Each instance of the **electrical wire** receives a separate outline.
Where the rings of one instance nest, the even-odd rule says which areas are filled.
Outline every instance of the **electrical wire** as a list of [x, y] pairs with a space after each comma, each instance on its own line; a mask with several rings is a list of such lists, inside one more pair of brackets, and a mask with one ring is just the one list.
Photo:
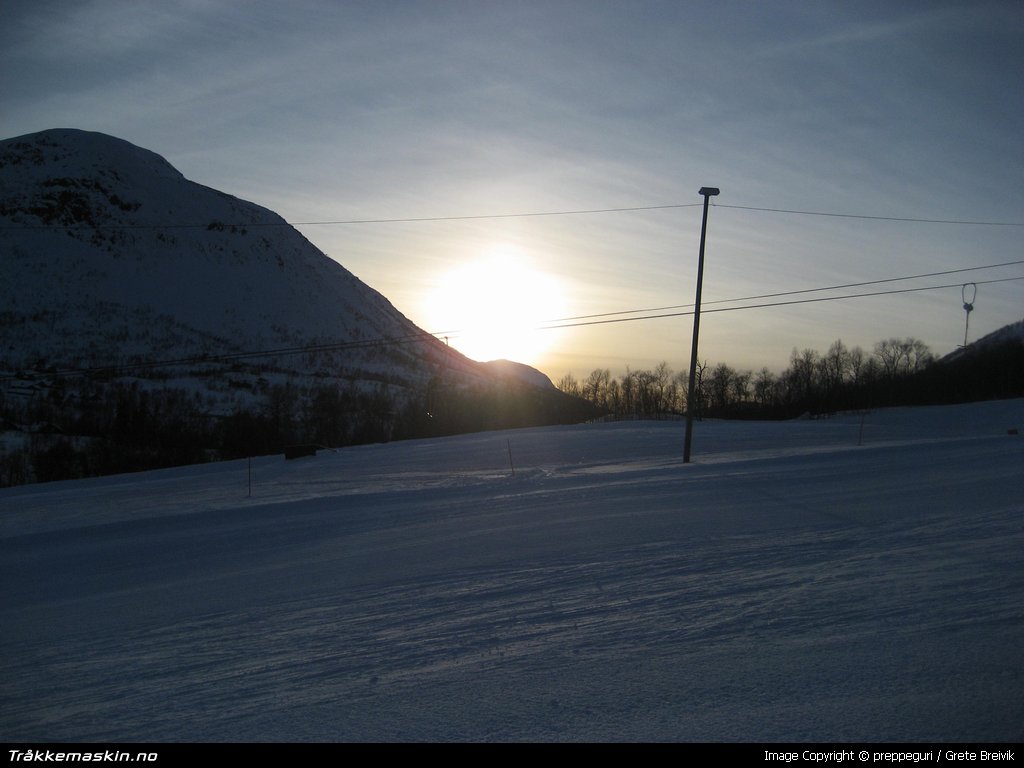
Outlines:
[[[704, 314], [793, 305], [849, 299], [910, 293], [961, 287], [960, 283], [950, 284], [843, 295], [801, 299], [785, 301], [701, 310]], [[537, 330], [550, 330], [562, 328], [606, 324], [695, 315], [694, 309], [689, 311], [629, 317], [545, 325], [538, 326]], [[1018, 276], [984, 281], [977, 281], [977, 285], [1024, 280], [1024, 276]]]
[[675, 209], [701, 207], [704, 203], [692, 203], [690, 204], [673, 204], [593, 209], [535, 212], [451, 216], [429, 217], [364, 219], [328, 221], [296, 222], [292, 226], [339, 225], [405, 223], [452, 221], [469, 220], [515, 218], [565, 216]]
[[[106, 366], [98, 366], [47, 372], [46, 376], [109, 375], [134, 370], [183, 365], [230, 362], [250, 359], [334, 351], [426, 341], [437, 344], [446, 336], [457, 337], [467, 331], [425, 332], [406, 336], [281, 348], [200, 356]], [[861, 298], [894, 295], [961, 287], [960, 283], [949, 284], [800, 299], [702, 310], [702, 313], [717, 313]], [[552, 321], [528, 330], [550, 330], [688, 316], [695, 314], [693, 310], [687, 311], [618, 318], [581, 320], [577, 322]], [[1023, 276], [977, 281], [975, 285], [982, 285], [1024, 280]], [[23, 378], [23, 374], [0, 375], [0, 381]], [[882, 281], [868, 281], [865, 285]]]
[[[70, 227], [58, 224], [2, 226], [0, 231], [63, 229], [205, 229], [316, 226], [411, 223], [584, 215], [694, 208], [704, 203], [690, 203], [551, 211], [449, 216], [358, 219], [289, 222], [283, 220], [272, 222], [181, 224], [88, 225]], [[235, 361], [261, 357], [269, 357], [405, 343], [429, 338], [435, 341], [448, 336], [458, 337], [464, 329], [403, 337], [324, 344], [143, 362], [132, 364], [74, 369], [54, 372], [50, 375], [85, 375], [179, 365]], [[541, 324], [538, 329], [554, 329], [693, 315], [692, 304], [685, 304], [560, 318]], [[721, 208], [786, 214], [933, 224], [1017, 227], [1024, 224], [1012, 222], [935, 219], [868, 215], [722, 204], [715, 202], [714, 207]], [[710, 301], [706, 305], [745, 302], [939, 276], [1023, 264], [1024, 259], [989, 265], [823, 287]], [[943, 285], [745, 305], [736, 307], [722, 307], [702, 310], [707, 313], [772, 307], [942, 289], [956, 286]], [[984, 284], [1024, 279], [1016, 277], [978, 282]], [[2, 375], [0, 381], [19, 377], [13, 375]], [[665, 313], [676, 308], [690, 311]]]
[[[198, 224], [173, 224], [68, 225], [58, 224], [0, 226], [0, 231], [21, 231], [59, 229], [116, 230], [229, 228], [240, 229], [278, 227], [319, 226], [338, 226], [435, 222], [586, 215], [678, 209], [701, 207], [704, 203], [689, 203], [568, 210], [469, 215], [323, 220], [290, 222], [286, 221], [234, 223], [217, 221]], [[854, 219], [933, 224], [1000, 227], [1024, 227], [1024, 223], [1015, 222], [943, 219], [885, 216], [734, 205], [718, 203], [711, 204], [718, 208], [798, 215]]]
[[1011, 222], [967, 220], [937, 219], [885, 216], [841, 213], [746, 206], [712, 203], [713, 207], [733, 209], [798, 215], [886, 221], [935, 224], [1005, 227], [1024, 227], [1024, 223]]
[[84, 229], [135, 230], [158, 229], [231, 229], [242, 230], [254, 228], [312, 226], [327, 226], [437, 222], [475, 220], [586, 215], [678, 209], [701, 207], [704, 203], [689, 203], [590, 209], [448, 216], [388, 218], [326, 220], [288, 222], [290, 221], [234, 223], [217, 221], [198, 224], [185, 224], [177, 223], [163, 224], [77, 225], [71, 226], [54, 224], [1, 226], [0, 231], [14, 231], [60, 229]]
[[[756, 300], [858, 287], [969, 272], [1024, 264], [1024, 259], [994, 264], [897, 277], [814, 288], [756, 295], [730, 299], [722, 299], [702, 302], [704, 306], [711, 305]], [[656, 312], [693, 307], [691, 303], [651, 308], [619, 311], [559, 318], [548, 322], [558, 322], [589, 319], [650, 312]]]

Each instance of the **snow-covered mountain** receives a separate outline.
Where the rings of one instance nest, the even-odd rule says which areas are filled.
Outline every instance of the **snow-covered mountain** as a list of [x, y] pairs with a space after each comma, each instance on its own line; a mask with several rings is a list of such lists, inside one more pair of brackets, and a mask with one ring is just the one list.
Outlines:
[[189, 181], [159, 155], [108, 135], [60, 128], [0, 142], [0, 285], [2, 364], [7, 369], [114, 366], [134, 361], [225, 354], [313, 345], [333, 345], [336, 351], [319, 354], [316, 360], [277, 360], [291, 367], [323, 366], [346, 377], [407, 384], [420, 381], [441, 366], [465, 379], [493, 378], [492, 370], [468, 360], [414, 325], [384, 298], [316, 248], [278, 215], [257, 205]]
[[952, 362], [994, 349], [1006, 345], [1013, 344], [1024, 345], [1024, 318], [994, 331], [964, 347], [959, 348], [942, 358], [942, 362]]
[[545, 375], [520, 363], [472, 361], [416, 326], [381, 295], [320, 251], [273, 211], [187, 180], [159, 155], [108, 135], [60, 128], [0, 142], [0, 485], [114, 472], [276, 451], [289, 444], [335, 445], [582, 420], [592, 414], [589, 405], [560, 393]]

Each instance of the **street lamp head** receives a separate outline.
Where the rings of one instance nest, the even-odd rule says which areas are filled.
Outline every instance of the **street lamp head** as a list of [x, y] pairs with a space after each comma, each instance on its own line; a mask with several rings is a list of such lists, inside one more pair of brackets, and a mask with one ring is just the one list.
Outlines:
[[707, 187], [703, 187], [699, 190], [699, 194], [706, 197], [712, 196], [716, 196], [720, 194], [720, 190], [717, 188]]

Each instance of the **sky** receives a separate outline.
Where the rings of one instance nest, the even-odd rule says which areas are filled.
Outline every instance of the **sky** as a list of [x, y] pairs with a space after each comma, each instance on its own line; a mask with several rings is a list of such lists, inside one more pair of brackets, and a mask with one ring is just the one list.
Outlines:
[[[825, 350], [835, 339], [870, 350], [879, 339], [914, 336], [942, 355], [964, 343], [964, 283], [976, 283], [969, 341], [1024, 317], [1024, 262], [1024, 251], [1024, 3], [1008, 2], [367, 2], [7, 0], [0, 37], [0, 138], [65, 126], [109, 133], [161, 154], [189, 179], [276, 210], [326, 253], [387, 298], [418, 325], [477, 357], [511, 357], [538, 367], [554, 379], [608, 367], [614, 375], [667, 362], [679, 372], [688, 366], [695, 293], [703, 186], [720, 188], [708, 213], [699, 358], [744, 369], [785, 369], [793, 349]], [[512, 332], [469, 313], [488, 311], [508, 319]], [[925, 289], [850, 300], [838, 295], [911, 289]], [[469, 333], [484, 326], [491, 348]], [[857, 283], [873, 284], [824, 292], [816, 289]]]

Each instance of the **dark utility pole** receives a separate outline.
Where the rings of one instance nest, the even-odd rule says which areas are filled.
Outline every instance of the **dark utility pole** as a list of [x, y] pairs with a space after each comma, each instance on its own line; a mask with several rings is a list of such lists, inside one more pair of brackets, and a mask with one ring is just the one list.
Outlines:
[[702, 223], [700, 239], [694, 315], [688, 390], [687, 395], [687, 409], [686, 428], [684, 448], [684, 463], [690, 463], [694, 413], [696, 401], [695, 393], [701, 299], [707, 218], [710, 197], [719, 195], [719, 188], [703, 187], [698, 191], [704, 198]]

